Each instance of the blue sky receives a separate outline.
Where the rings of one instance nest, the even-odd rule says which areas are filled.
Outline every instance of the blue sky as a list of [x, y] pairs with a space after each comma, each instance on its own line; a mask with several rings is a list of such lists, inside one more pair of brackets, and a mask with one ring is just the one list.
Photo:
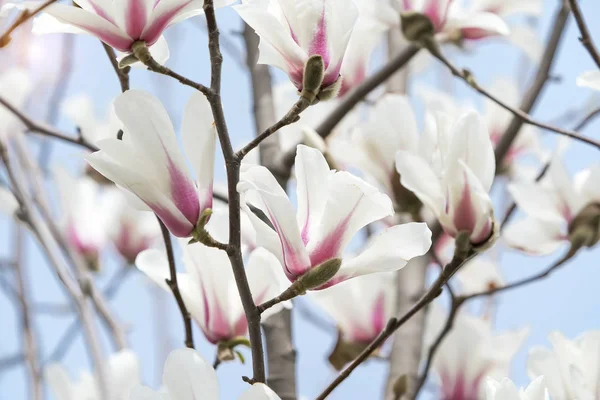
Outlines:
[[[533, 345], [548, 345], [547, 334], [558, 329], [571, 338], [586, 330], [600, 328], [597, 312], [600, 307], [600, 297], [596, 292], [600, 276], [598, 265], [599, 250], [582, 252], [573, 262], [544, 281], [499, 296], [496, 326], [499, 331], [530, 326], [530, 335], [514, 361], [512, 377], [519, 385], [527, 384], [526, 365], [526, 350]], [[140, 357], [145, 382], [157, 388], [162, 364], [157, 361], [165, 351], [182, 345], [182, 327], [178, 312], [170, 296], [154, 289], [143, 276], [133, 271], [112, 303], [118, 317], [127, 326], [131, 345]], [[584, 104], [592, 93], [587, 89], [575, 87], [575, 78], [582, 72], [595, 66], [579, 42], [576, 26], [571, 20], [553, 71], [558, 79], [549, 83], [535, 112], [536, 117], [544, 121], [552, 120], [567, 110]], [[98, 116], [105, 115], [106, 106], [119, 91], [118, 82], [98, 41], [92, 37], [75, 38], [75, 54], [72, 75], [68, 78], [67, 95], [86, 93], [94, 98]], [[325, 360], [336, 339], [330, 332], [308, 322], [296, 312], [294, 316], [294, 338], [298, 353], [298, 381], [301, 395], [313, 398], [336, 376]], [[233, 142], [239, 147], [253, 136], [248, 76], [229, 52], [225, 52], [223, 76], [223, 101]], [[206, 83], [210, 76], [205, 32], [199, 28], [202, 18], [171, 28], [167, 35], [172, 55], [168, 65], [182, 74]], [[455, 58], [458, 65], [467, 66], [485, 87], [496, 77], [511, 75], [519, 68], [520, 56], [507, 44], [494, 41], [477, 47], [474, 54]], [[176, 124], [180, 122], [183, 107], [191, 92], [173, 80], [134, 68], [131, 81], [132, 87], [148, 90], [162, 99]], [[356, 370], [332, 395], [331, 399], [378, 398], [387, 372], [385, 364], [379, 361], [370, 361]], [[35, 302], [64, 303], [65, 297], [58, 283], [47, 267], [35, 244], [28, 240], [27, 266], [32, 296]], [[529, 275], [548, 266], [554, 257], [530, 257], [506, 250], [501, 259], [502, 271], [507, 282]], [[19, 348], [18, 324], [12, 303], [0, 291], [0, 359]], [[40, 316], [35, 319], [37, 335], [42, 338], [41, 350], [45, 360], [73, 317]], [[226, 363], [218, 369], [223, 399], [235, 399], [245, 386], [239, 377], [252, 374], [250, 364]], [[0, 398], [24, 400], [25, 368], [0, 369]], [[573, 172], [599, 160], [597, 151], [576, 142], [567, 151], [565, 160], [569, 170]], [[228, 9], [217, 12], [221, 30], [240, 52], [243, 48], [238, 34], [241, 24], [234, 12]], [[91, 367], [80, 336], [62, 361], [73, 375]], [[82, 152], [75, 147], [56, 145], [52, 154], [52, 161], [75, 171], [82, 165]], [[35, 70], [39, 77], [55, 69], [56, 44], [40, 47]], [[0, 223], [0, 255], [10, 255], [11, 224], [4, 218]], [[547, 0], [544, 15], [537, 27], [544, 37], [558, 1]], [[209, 360], [213, 359], [215, 349], [201, 338], [201, 333], [196, 328], [195, 336], [199, 351]], [[476, 104], [480, 101], [467, 86], [457, 82], [452, 86], [459, 97], [472, 99]], [[119, 266], [109, 259], [98, 278], [99, 286], [103, 285]], [[439, 74], [434, 66], [434, 71], [417, 77], [420, 84], [434, 86], [439, 83]], [[168, 331], [168, 339], [157, 344], [152, 336], [154, 320]], [[600, 3], [585, 1], [583, 7], [591, 22], [600, 12]], [[594, 122], [582, 133], [599, 139], [600, 122]], [[73, 125], [61, 117], [58, 126], [65, 131], [73, 131]], [[600, 24], [590, 26], [593, 35], [600, 41]], [[552, 145], [556, 138], [550, 134], [543, 134], [544, 143]], [[40, 115], [40, 105], [35, 98], [29, 106]], [[217, 180], [225, 178], [221, 167], [217, 172]], [[104, 350], [111, 351], [110, 343], [104, 338]], [[278, 82], [286, 78], [280, 74], [275, 74]]]

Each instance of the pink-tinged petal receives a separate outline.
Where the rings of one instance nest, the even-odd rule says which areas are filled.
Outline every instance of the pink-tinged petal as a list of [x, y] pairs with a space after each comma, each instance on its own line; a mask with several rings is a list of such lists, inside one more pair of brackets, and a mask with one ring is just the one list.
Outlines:
[[426, 0], [426, 3], [422, 11], [422, 13], [428, 17], [431, 21], [435, 27], [436, 31], [441, 31], [446, 21], [449, 6], [452, 0]]
[[288, 197], [270, 172], [262, 166], [251, 166], [242, 171], [240, 183], [238, 185], [238, 192], [247, 194], [249, 202], [263, 211], [273, 226], [279, 237], [285, 272], [289, 279], [294, 280], [308, 270], [311, 264], [296, 221], [295, 210]]
[[373, 334], [378, 335], [382, 331], [385, 326], [387, 322], [385, 310], [385, 297], [382, 292], [378, 297], [374, 305], [371, 318], [372, 322]]
[[101, 17], [112, 23], [113, 25], [118, 26], [110, 12], [100, 4], [99, 5], [98, 0], [79, 0], [75, 2], [82, 8], [87, 11], [92, 11]]
[[195, 0], [188, 0], [180, 2], [170, 1], [162, 1], [157, 4], [153, 11], [150, 19], [141, 33], [140, 40], [144, 41], [149, 45], [154, 44], [176, 16], [180, 12], [187, 6]]
[[509, 224], [503, 231], [503, 238], [510, 247], [536, 255], [543, 255], [552, 253], [568, 243], [566, 233], [566, 226], [560, 223], [532, 218], [526, 218]]
[[141, 34], [144, 29], [147, 22], [147, 1], [143, 0], [127, 0], [126, 8], [125, 13], [125, 28], [128, 35], [132, 38], [140, 38]]
[[328, 49], [327, 27], [326, 24], [327, 22], [325, 18], [325, 3], [323, 3], [323, 9], [312, 39], [309, 46], [308, 53], [309, 56], [316, 55], [321, 55], [323, 59], [324, 67], [326, 70], [330, 61], [330, 55]]
[[451, 30], [455, 29], [459, 30], [465, 39], [475, 40], [493, 36], [507, 36], [510, 32], [509, 28], [502, 18], [494, 14], [481, 12], [482, 13], [474, 13], [464, 18], [457, 18], [449, 20], [445, 28], [447, 30]]
[[106, 19], [92, 12], [86, 11], [80, 8], [69, 6], [62, 4], [54, 3], [46, 8], [44, 11], [58, 20], [63, 23], [70, 24], [85, 31], [86, 32], [97, 37], [102, 41], [120, 51], [126, 52], [130, 51], [130, 48], [133, 41], [126, 33], [122, 31]]
[[176, 206], [192, 225], [196, 225], [198, 221], [200, 213], [200, 203], [196, 186], [191, 182], [185, 171], [180, 171], [173, 161], [169, 157], [167, 167], [170, 175], [171, 197]]

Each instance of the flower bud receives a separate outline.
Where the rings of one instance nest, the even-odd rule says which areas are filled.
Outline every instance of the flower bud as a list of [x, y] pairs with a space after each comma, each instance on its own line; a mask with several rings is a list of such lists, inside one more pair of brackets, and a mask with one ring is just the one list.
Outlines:
[[308, 290], [314, 289], [324, 285], [330, 281], [337, 273], [341, 266], [342, 260], [338, 258], [335, 258], [328, 260], [311, 269], [303, 275], [294, 283], [298, 282], [298, 283], [304, 292]]
[[328, 358], [329, 363], [338, 371], [342, 370], [346, 364], [354, 360], [368, 345], [368, 343], [352, 342], [344, 341], [342, 333], [338, 331], [338, 337], [334, 348]]
[[302, 96], [309, 100], [312, 105], [317, 98], [324, 78], [325, 69], [323, 59], [321, 55], [311, 55], [305, 65], [303, 77], [303, 86], [301, 94]]
[[573, 247], [592, 247], [600, 241], [600, 203], [590, 203], [582, 209], [570, 223], [568, 229], [568, 237]]
[[[335, 82], [328, 86], [320, 90], [317, 96], [317, 101], [326, 101], [336, 97], [339, 93], [342, 83], [342, 77], [340, 76]], [[315, 104], [317, 103], [312, 103]]]
[[423, 14], [411, 11], [401, 13], [401, 26], [404, 37], [411, 42], [422, 42], [433, 37], [435, 33], [435, 28], [430, 18]]

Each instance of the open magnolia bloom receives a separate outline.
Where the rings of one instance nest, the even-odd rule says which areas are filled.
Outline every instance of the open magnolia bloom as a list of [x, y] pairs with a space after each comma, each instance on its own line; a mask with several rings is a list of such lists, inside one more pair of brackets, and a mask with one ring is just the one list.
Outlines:
[[396, 0], [400, 3], [400, 7], [403, 12], [415, 12], [427, 16], [433, 25], [435, 33], [439, 35], [441, 39], [445, 39], [456, 41], [463, 39], [479, 39], [491, 36], [504, 35], [508, 35], [509, 31], [508, 27], [502, 18], [492, 12], [475, 9], [465, 9], [458, 1], [452, 0]]
[[[156, 391], [144, 386], [139, 385], [131, 390], [129, 400], [219, 400], [219, 385], [217, 375], [213, 367], [194, 349], [185, 348], [174, 350], [167, 358], [163, 372], [163, 389]], [[240, 395], [239, 400], [281, 400], [266, 384], [256, 383]]]
[[[528, 329], [498, 334], [492, 331], [492, 321], [473, 316], [460, 310], [455, 317], [453, 328], [443, 340], [433, 360], [433, 369], [439, 378], [441, 389], [441, 399], [446, 400], [483, 398], [485, 387], [484, 382], [486, 377], [500, 378], [509, 375], [510, 363], [528, 334]], [[433, 306], [428, 316], [426, 342], [431, 344], [445, 323], [446, 316], [439, 306]]]
[[581, 74], [576, 80], [576, 84], [581, 87], [587, 87], [595, 90], [600, 91], [600, 71], [596, 70], [590, 70], [592, 71], [587, 71]]
[[333, 318], [338, 328], [338, 340], [335, 347], [329, 357], [329, 361], [337, 370], [341, 370], [347, 362], [351, 361], [374, 340], [385, 327], [389, 319], [393, 316], [395, 296], [395, 276], [388, 273], [380, 273], [359, 277], [339, 284], [327, 290], [312, 292], [310, 297]]
[[462, 232], [468, 232], [472, 245], [482, 245], [490, 243], [495, 239], [495, 221], [492, 203], [488, 193], [493, 183], [495, 172], [495, 158], [492, 144], [484, 121], [476, 112], [470, 111], [454, 122], [446, 114], [438, 113], [429, 130], [435, 134], [434, 152], [423, 152], [419, 155], [408, 151], [399, 151], [396, 156], [396, 168], [403, 186], [414, 193], [435, 215], [446, 233], [453, 237]]
[[297, 213], [287, 195], [270, 172], [263, 166], [244, 166], [237, 191], [245, 195], [247, 201], [263, 211], [274, 229], [252, 213], [248, 213], [257, 232], [257, 243], [277, 256], [288, 279], [294, 282], [316, 272], [321, 267], [332, 273], [304, 289], [322, 289], [353, 277], [370, 273], [397, 270], [405, 266], [408, 260], [426, 253], [431, 245], [431, 232], [425, 223], [410, 223], [391, 227], [372, 237], [363, 252], [354, 257], [341, 260], [343, 251], [357, 232], [370, 223], [393, 214], [392, 202], [388, 197], [369, 184], [347, 172], [330, 170], [324, 157], [318, 150], [299, 144], [296, 157], [296, 171], [298, 206]]
[[420, 204], [411, 192], [402, 187], [395, 166], [396, 152], [403, 150], [413, 153], [418, 153], [420, 144], [416, 118], [413, 109], [406, 96], [395, 94], [384, 94], [370, 110], [368, 120], [352, 130], [349, 140], [338, 138], [333, 138], [330, 143], [329, 150], [333, 157], [344, 165], [358, 167], [367, 177], [372, 182], [394, 200], [397, 211], [409, 211], [420, 208]]
[[186, 154], [190, 156], [191, 164], [195, 173], [195, 182], [189, 171], [186, 160], [179, 147], [173, 127], [166, 110], [159, 100], [146, 92], [138, 90], [130, 90], [116, 97], [114, 104], [115, 111], [124, 128], [123, 140], [112, 138], [102, 140], [97, 143], [100, 150], [86, 157], [90, 165], [108, 179], [139, 197], [161, 220], [173, 235], [180, 237], [191, 237], [204, 221], [200, 221], [204, 211], [212, 207], [212, 189], [216, 140], [216, 130], [209, 104], [205, 97], [197, 91], [193, 93], [185, 108], [182, 126], [182, 139]]
[[61, 202], [63, 219], [61, 225], [65, 237], [71, 248], [85, 260], [89, 268], [94, 271], [99, 268], [99, 255], [108, 242], [108, 235], [112, 211], [110, 202], [100, 186], [93, 180], [85, 176], [76, 179], [70, 176], [65, 169], [56, 169], [55, 174]]
[[[28, 75], [24, 70], [17, 68], [12, 68], [0, 74], [0, 92], [4, 100], [17, 109], [21, 109], [25, 104], [31, 90], [32, 84]], [[13, 112], [0, 105], [0, 141], [4, 142], [24, 126]]]
[[108, 233], [109, 237], [118, 253], [130, 264], [134, 263], [138, 254], [143, 251], [155, 245], [161, 236], [160, 228], [155, 216], [152, 212], [138, 210], [129, 204], [128, 200], [121, 190], [115, 188], [107, 189], [107, 195], [110, 209]]
[[550, 400], [547, 387], [546, 386], [546, 381], [542, 375], [531, 382], [526, 389], [517, 389], [516, 385], [508, 378], [504, 378], [500, 381], [490, 378], [486, 378], [486, 400]]
[[[128, 53], [132, 52], [132, 44], [138, 41], [143, 42], [148, 46], [158, 45], [154, 57], [161, 62], [165, 61], [168, 56], [168, 50], [165, 39], [161, 36], [164, 30], [173, 24], [203, 13], [204, 0], [126, 0], [117, 2], [110, 0], [77, 0], [74, 5], [54, 3], [44, 8], [44, 14], [34, 20], [33, 32], [38, 33], [72, 33], [93, 35], [108, 45], [121, 52]], [[215, 6], [220, 7], [232, 3], [234, 0], [215, 0]], [[37, 7], [40, 3], [26, 2], [25, 7]], [[22, 8], [23, 4], [16, 3], [11, 7]]]
[[[60, 364], [50, 364], [44, 370], [44, 377], [56, 400], [102, 400], [101, 393], [95, 378], [87, 372], [82, 372], [78, 381], [72, 381], [67, 372]], [[131, 389], [140, 383], [140, 370], [138, 358], [131, 350], [123, 350], [112, 355], [106, 364], [106, 372], [108, 395], [107, 399], [114, 400], [127, 400]]]
[[[187, 241], [182, 240], [183, 260], [186, 272], [177, 274], [178, 283], [184, 302], [192, 317], [200, 327], [208, 341], [226, 348], [239, 344], [237, 341], [247, 335], [247, 323], [230, 262], [226, 252], [198, 243], [187, 245]], [[276, 258], [265, 249], [259, 248], [252, 252], [247, 263], [246, 272], [255, 303], [259, 304], [277, 295], [281, 292], [276, 273], [280, 267]], [[169, 265], [164, 252], [154, 249], [141, 252], [136, 261], [136, 266], [157, 284], [166, 290], [170, 290], [164, 281], [170, 278]]]
[[551, 163], [548, 172], [542, 181], [529, 183], [521, 182], [509, 184], [508, 188], [519, 208], [528, 215], [524, 218], [511, 223], [504, 230], [503, 237], [510, 246], [534, 254], [548, 254], [558, 249], [561, 245], [581, 239], [588, 235], [589, 242], [583, 245], [593, 246], [594, 235], [598, 235], [598, 228], [594, 221], [598, 214], [597, 208], [600, 201], [600, 164], [579, 172], [572, 181], [559, 158], [555, 157]]
[[[256, 31], [260, 38], [259, 50], [260, 54], [258, 62], [262, 64], [269, 64], [286, 72], [298, 91], [303, 92], [305, 82], [311, 81], [312, 77], [305, 77], [305, 67], [311, 56], [322, 56], [324, 71], [316, 71], [323, 76], [319, 88], [305, 88], [319, 93], [318, 97], [323, 100], [333, 97], [337, 94], [340, 83], [340, 71], [346, 51], [357, 17], [357, 8], [351, 0], [308, 0], [304, 1], [286, 0], [243, 0], [241, 5], [233, 6], [241, 18]], [[310, 71], [311, 76], [315, 71]]]
[[588, 331], [573, 340], [566, 339], [561, 332], [553, 332], [548, 336], [553, 349], [541, 347], [534, 347], [529, 352], [527, 365], [529, 375], [532, 379], [544, 375], [551, 399], [580, 399], [591, 400], [600, 398], [600, 331]]

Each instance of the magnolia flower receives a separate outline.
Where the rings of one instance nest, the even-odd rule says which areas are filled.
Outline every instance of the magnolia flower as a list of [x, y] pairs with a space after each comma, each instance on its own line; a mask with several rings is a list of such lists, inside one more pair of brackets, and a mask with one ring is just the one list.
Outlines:
[[411, 11], [420, 13], [428, 17], [432, 23], [436, 34], [440, 34], [444, 37], [452, 40], [463, 39], [479, 39], [491, 36], [500, 35], [508, 35], [509, 29], [505, 22], [497, 15], [491, 12], [474, 9], [466, 9], [456, 1], [452, 0], [399, 0], [403, 12]]
[[[94, 377], [86, 372], [81, 373], [79, 381], [72, 381], [67, 372], [60, 364], [51, 364], [44, 369], [45, 380], [48, 384], [56, 400], [102, 400], [100, 390]], [[131, 389], [140, 383], [140, 377], [139, 362], [136, 355], [130, 350], [122, 350], [110, 357], [106, 365], [106, 387], [109, 392], [107, 398], [111, 400], [127, 400]]]
[[514, 383], [508, 378], [504, 378], [500, 381], [490, 378], [486, 378], [486, 400], [549, 400], [548, 390], [546, 388], [544, 377], [541, 376], [532, 381], [526, 389], [518, 390]]
[[90, 178], [84, 176], [77, 179], [73, 178], [64, 169], [56, 169], [55, 176], [59, 191], [64, 218], [61, 224], [63, 232], [71, 248], [84, 258], [91, 270], [98, 270], [99, 255], [108, 242], [108, 232], [110, 227], [111, 205], [106, 196], [102, 191], [100, 186]]
[[529, 352], [527, 365], [529, 375], [532, 379], [542, 375], [545, 376], [551, 398], [559, 400], [575, 399], [582, 400], [600, 399], [600, 331], [588, 331], [573, 340], [566, 339], [561, 332], [554, 332], [549, 335], [549, 339], [552, 346], [552, 350], [542, 347], [534, 347]]
[[342, 164], [357, 167], [374, 183], [397, 203], [405, 203], [407, 199], [406, 195], [411, 193], [402, 188], [395, 166], [395, 157], [397, 152], [401, 150], [412, 152], [419, 152], [419, 137], [416, 119], [413, 109], [406, 97], [402, 95], [392, 94], [384, 94], [370, 111], [368, 120], [352, 130], [350, 140], [332, 138], [329, 149], [335, 159], [340, 160]]
[[[291, 202], [272, 174], [263, 166], [246, 166], [242, 172], [238, 191], [246, 196], [249, 202], [265, 212], [274, 230], [252, 213], [248, 213], [257, 232], [257, 243], [277, 256], [288, 279], [294, 282], [313, 269], [330, 261], [339, 260], [353, 236], [367, 224], [393, 214], [392, 202], [388, 197], [369, 184], [347, 172], [330, 171], [326, 160], [318, 150], [300, 144], [297, 149], [296, 169], [298, 207], [297, 215]], [[399, 270], [411, 259], [427, 252], [431, 245], [431, 231], [423, 223], [410, 223], [391, 227], [371, 238], [364, 251], [354, 258], [346, 258], [336, 265], [340, 268], [331, 279], [327, 279], [318, 286], [306, 289], [321, 289], [353, 277], [374, 272]]]
[[322, 57], [324, 69], [322, 82], [320, 86], [321, 96], [328, 98], [336, 96], [340, 81], [340, 71], [346, 51], [357, 17], [357, 9], [351, 0], [309, 0], [300, 2], [292, 0], [244, 0], [241, 5], [233, 6], [241, 18], [256, 31], [260, 38], [259, 48], [260, 52], [258, 63], [272, 65], [284, 71], [299, 91], [303, 90], [305, 67], [310, 56], [318, 55]]
[[17, 200], [11, 191], [4, 187], [0, 186], [0, 214], [12, 217], [19, 209], [19, 205]]
[[153, 213], [136, 209], [130, 205], [122, 191], [117, 189], [111, 189], [108, 194], [110, 207], [110, 222], [108, 230], [109, 238], [118, 252], [128, 263], [133, 264], [138, 254], [143, 251], [151, 247], [160, 238], [161, 234], [156, 218]]
[[453, 237], [464, 231], [468, 233], [472, 244], [483, 244], [494, 238], [494, 227], [495, 223], [492, 203], [488, 194], [493, 182], [495, 171], [495, 161], [493, 148], [484, 121], [476, 112], [468, 112], [452, 124], [447, 115], [438, 113], [431, 129], [437, 136], [435, 152], [429, 154], [422, 152], [420, 156], [408, 151], [400, 151], [396, 156], [396, 168], [400, 176], [402, 185], [413, 192], [435, 215], [447, 234]]
[[342, 369], [345, 364], [353, 359], [369, 344], [374, 340], [385, 327], [389, 319], [393, 316], [395, 296], [394, 276], [387, 273], [380, 273], [361, 277], [341, 283], [325, 291], [312, 292], [310, 297], [333, 318], [337, 325], [339, 333], [337, 345], [329, 357], [330, 362], [337, 370]]
[[[175, 349], [168, 357], [165, 363], [163, 374], [163, 389], [157, 392], [147, 387], [139, 385], [132, 389], [128, 400], [219, 400], [219, 388], [217, 376], [213, 367], [201, 357], [199, 353], [193, 349]], [[255, 383], [238, 398], [242, 400], [281, 400], [267, 385], [261, 383]]]
[[[205, 246], [199, 243], [188, 245], [182, 240], [183, 260], [186, 273], [178, 273], [178, 284], [185, 304], [192, 317], [201, 329], [208, 341], [214, 344], [225, 343], [247, 336], [247, 323], [230, 262], [226, 253], [221, 250]], [[277, 295], [281, 292], [275, 270], [280, 268], [277, 259], [264, 249], [260, 248], [251, 252], [246, 268], [246, 272], [255, 303], [259, 304]], [[163, 251], [151, 249], [141, 252], [136, 261], [136, 266], [158, 285], [169, 291], [165, 281], [170, 278], [169, 264]]]
[[[16, 109], [20, 109], [24, 106], [32, 87], [32, 84], [26, 72], [22, 69], [14, 68], [3, 72], [0, 76], [0, 91], [3, 99]], [[16, 115], [0, 104], [0, 141], [5, 141], [13, 134], [23, 126]]]
[[[453, 328], [443, 340], [433, 360], [433, 368], [440, 380], [442, 399], [446, 400], [457, 399], [473, 399], [483, 397], [484, 385], [485, 376], [498, 377], [508, 376], [510, 363], [520, 347], [528, 333], [527, 329], [499, 334], [493, 333], [491, 321], [473, 316], [459, 310], [455, 318]], [[446, 319], [446, 315], [437, 307], [433, 307], [428, 317], [427, 334], [427, 342], [432, 343], [441, 329]]]
[[148, 93], [137, 90], [130, 90], [116, 97], [114, 104], [115, 111], [124, 126], [123, 140], [112, 138], [101, 140], [98, 144], [100, 150], [86, 157], [90, 165], [107, 178], [136, 195], [159, 217], [173, 235], [180, 237], [192, 236], [204, 211], [212, 207], [212, 189], [216, 136], [216, 132], [209, 104], [205, 97], [195, 91], [187, 103], [182, 124], [182, 138], [186, 154], [190, 156], [195, 174], [195, 182], [189, 172], [185, 158], [179, 148], [173, 127], [166, 111], [160, 101]]
[[579, 172], [572, 181], [560, 160], [556, 157], [551, 163], [545, 178], [540, 182], [525, 183], [521, 182], [509, 184], [508, 188], [516, 203], [527, 215], [525, 218], [509, 224], [504, 231], [504, 239], [511, 246], [530, 253], [543, 255], [551, 253], [569, 241], [569, 235], [573, 233], [574, 228], [573, 223], [577, 217], [587, 206], [600, 202], [600, 164]]
[[[44, 8], [44, 14], [34, 20], [33, 32], [38, 33], [65, 33], [88, 34], [93, 35], [108, 45], [121, 52], [128, 53], [132, 52], [132, 45], [136, 42], [144, 42], [148, 46], [157, 45], [155, 57], [161, 63], [169, 57], [166, 42], [162, 36], [163, 31], [171, 25], [203, 13], [204, 0], [125, 0], [119, 3], [108, 0], [79, 0], [73, 5], [54, 3]], [[220, 7], [232, 3], [232, 0], [214, 0], [215, 6]], [[40, 3], [29, 3], [25, 7], [35, 7]], [[18, 4], [14, 4], [10, 7], [23, 7]]]
[[590, 70], [592, 71], [587, 71], [583, 73], [577, 78], [576, 82], [577, 86], [590, 88], [594, 90], [600, 91], [600, 71], [596, 70]]

